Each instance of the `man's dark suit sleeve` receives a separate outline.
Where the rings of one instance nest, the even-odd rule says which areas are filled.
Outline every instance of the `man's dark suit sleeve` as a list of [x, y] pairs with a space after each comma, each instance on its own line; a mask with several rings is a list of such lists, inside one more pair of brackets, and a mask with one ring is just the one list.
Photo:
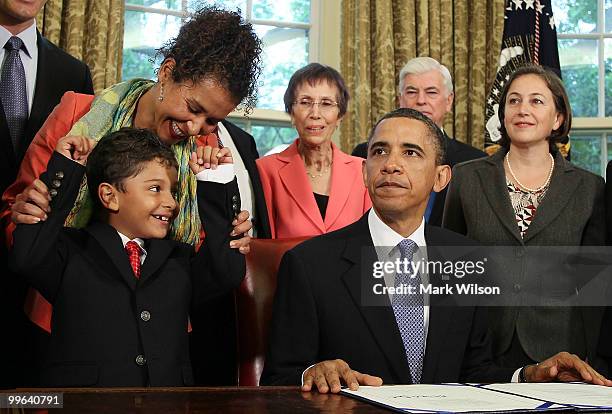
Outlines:
[[510, 382], [513, 374], [518, 367], [512, 369], [499, 367], [494, 364], [492, 359], [491, 336], [488, 327], [488, 318], [486, 309], [482, 307], [475, 307], [469, 340], [463, 360], [460, 381], [465, 382], [489, 383], [498, 382]]
[[51, 210], [46, 220], [35, 224], [18, 224], [13, 234], [13, 245], [10, 259], [12, 268], [19, 274], [23, 275], [31, 285], [39, 291], [49, 302], [53, 302], [61, 283], [62, 271], [66, 258], [67, 250], [62, 240], [61, 234], [65, 219], [73, 207], [86, 168], [58, 153], [54, 152], [48, 164], [47, 170], [40, 178], [50, 189], [51, 180], [58, 180], [61, 184], [57, 190], [57, 194], [50, 203]]
[[244, 256], [236, 249], [230, 248], [230, 241], [235, 238], [229, 237], [233, 228], [232, 223], [234, 219], [232, 205], [238, 193], [237, 182], [235, 178], [231, 183], [223, 184], [212, 182], [198, 181], [197, 185], [199, 214], [205, 231], [206, 237], [192, 263], [194, 302], [199, 304], [213, 297], [229, 292], [240, 284], [244, 277], [246, 270]]
[[595, 198], [593, 205], [593, 209], [583, 233], [582, 244], [584, 246], [605, 246], [607, 237], [605, 229], [606, 227], [606, 214], [605, 209], [606, 201], [606, 186], [603, 179], [600, 177], [593, 177], [595, 182], [594, 186]]
[[92, 79], [89, 67], [85, 64], [83, 63], [85, 70], [83, 87], [82, 87], [81, 91], [76, 91], [81, 93], [93, 95], [94, 91]]
[[453, 170], [453, 177], [449, 185], [446, 196], [442, 223], [442, 227], [446, 228], [455, 232], [466, 235], [467, 231], [467, 227], [462, 206], [461, 193], [461, 178], [459, 170], [456, 166]]
[[367, 158], [367, 142], [366, 142], [356, 145], [351, 154], [353, 156], [355, 156], [363, 158]]
[[293, 250], [288, 252], [283, 256], [278, 275], [278, 283], [273, 312], [269, 338], [268, 349], [264, 368], [261, 379], [261, 385], [301, 385], [301, 378], [303, 371], [311, 365], [317, 362], [317, 351], [319, 347], [318, 337], [319, 333], [317, 309], [314, 296], [300, 257]]

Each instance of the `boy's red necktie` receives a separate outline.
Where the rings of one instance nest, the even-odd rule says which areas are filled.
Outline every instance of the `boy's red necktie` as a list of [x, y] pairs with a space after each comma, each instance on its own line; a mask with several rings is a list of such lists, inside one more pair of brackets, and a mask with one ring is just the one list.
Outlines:
[[140, 269], [141, 265], [140, 258], [140, 254], [141, 250], [139, 245], [134, 241], [128, 241], [125, 246], [125, 249], [128, 255], [129, 261], [135, 276], [138, 280], [140, 277]]

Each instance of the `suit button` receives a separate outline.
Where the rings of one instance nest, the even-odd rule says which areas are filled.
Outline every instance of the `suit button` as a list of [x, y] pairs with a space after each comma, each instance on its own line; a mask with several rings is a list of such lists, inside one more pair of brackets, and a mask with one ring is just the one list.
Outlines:
[[515, 292], [518, 292], [516, 293], [520, 292], [521, 288], [521, 285], [517, 283], [513, 286]]
[[146, 322], [150, 320], [151, 316], [150, 312], [145, 310], [143, 310], [140, 314], [140, 316], [141, 320]]
[[51, 186], [54, 188], [59, 188], [61, 185], [61, 181], [57, 179], [55, 179], [51, 182]]
[[57, 173], [56, 171], [55, 178], [60, 180], [64, 178], [64, 174], [63, 171], [58, 171]]
[[56, 189], [52, 189], [48, 191], [50, 192], [49, 193], [52, 198], [56, 196], [58, 193]]
[[237, 195], [233, 195], [231, 200], [232, 200], [233, 203], [237, 203], [238, 201], [238, 197]]
[[233, 213], [234, 211], [235, 213], [238, 212], [238, 207], [237, 203], [233, 203], [232, 206]]
[[138, 355], [135, 359], [136, 364], [139, 366], [144, 366], [146, 363], [146, 358], [142, 355]]

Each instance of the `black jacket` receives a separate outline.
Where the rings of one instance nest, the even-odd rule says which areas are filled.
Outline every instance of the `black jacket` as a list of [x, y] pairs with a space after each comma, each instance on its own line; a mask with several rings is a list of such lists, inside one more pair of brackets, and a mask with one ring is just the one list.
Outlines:
[[169, 240], [152, 239], [146, 241], [147, 256], [142, 267], [140, 280], [135, 278], [118, 233], [107, 223], [95, 222], [84, 229], [63, 228], [63, 224], [74, 203], [85, 168], [55, 152], [42, 179], [48, 186], [52, 179], [59, 179], [61, 184], [51, 204], [51, 213], [46, 221], [32, 225], [21, 224], [15, 229], [12, 262], [15, 272], [20, 274], [54, 306], [52, 324], [53, 328], [46, 360], [41, 373], [41, 385], [54, 387], [85, 386], [177, 386], [193, 384], [187, 333], [188, 317], [194, 306], [216, 295], [224, 294], [239, 285], [245, 273], [244, 256], [229, 247], [232, 215], [232, 195], [238, 192], [235, 180], [225, 185], [198, 181], [199, 210], [208, 236], [197, 254], [190, 245]]
[[[372, 306], [365, 302], [363, 292], [371, 292], [373, 287], [372, 266], [376, 259], [366, 213], [359, 221], [342, 229], [306, 241], [285, 254], [280, 266], [267, 355], [261, 383], [269, 385], [300, 385], [302, 372], [311, 365], [324, 360], [343, 359], [353, 370], [381, 377], [384, 384], [410, 384], [411, 378], [401, 336], [391, 306]], [[435, 300], [432, 294], [425, 356], [421, 383], [462, 382], [509, 382], [514, 370], [495, 367], [492, 362], [485, 309], [471, 306], [453, 307], [433, 306]], [[438, 249], [439, 246], [470, 246], [475, 243], [451, 231], [427, 225], [425, 229], [428, 259], [444, 261], [446, 249]]]

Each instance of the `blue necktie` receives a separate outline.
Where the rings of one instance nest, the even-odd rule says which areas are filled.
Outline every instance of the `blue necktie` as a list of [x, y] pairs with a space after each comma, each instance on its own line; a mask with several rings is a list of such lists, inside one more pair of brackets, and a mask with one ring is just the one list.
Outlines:
[[[407, 294], [393, 295], [392, 302], [392, 306], [397, 324], [403, 341], [406, 356], [411, 373], [412, 383], [416, 384], [420, 382], [422, 371], [425, 347], [424, 310], [424, 300], [419, 290], [420, 278], [418, 272], [413, 279], [410, 271], [406, 273], [397, 273], [395, 279], [395, 288], [403, 284], [415, 287], [415, 294]], [[401, 254], [401, 260], [403, 264], [405, 258], [408, 262], [408, 269], [411, 270], [410, 264], [418, 247], [415, 242], [409, 239], [404, 239], [397, 246]]]
[[6, 118], [10, 133], [14, 151], [17, 152], [19, 143], [23, 136], [28, 118], [28, 107], [25, 71], [19, 53], [24, 46], [23, 41], [19, 38], [13, 35], [4, 46], [6, 50], [6, 54], [0, 77], [0, 97]]

